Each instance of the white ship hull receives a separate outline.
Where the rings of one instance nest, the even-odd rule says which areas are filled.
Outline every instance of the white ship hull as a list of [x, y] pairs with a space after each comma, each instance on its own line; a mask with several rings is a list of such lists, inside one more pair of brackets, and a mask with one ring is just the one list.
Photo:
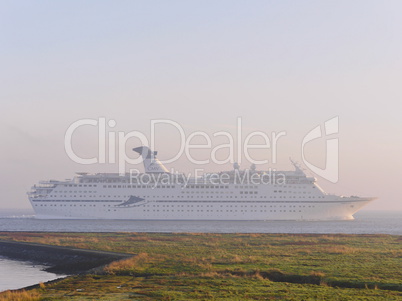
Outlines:
[[[129, 175], [120, 176], [115, 174], [80, 174], [72, 180], [60, 181], [46, 181], [34, 186], [28, 196], [37, 218], [48, 219], [114, 219], [137, 220], [283, 220], [350, 220], [357, 211], [375, 198], [347, 197], [329, 195], [316, 185], [314, 178], [307, 177], [296, 164], [296, 171], [287, 171], [270, 174], [266, 172], [253, 170], [240, 171], [236, 170], [226, 173], [228, 182], [215, 183], [214, 178], [210, 175], [197, 179], [180, 179], [166, 170], [147, 148], [147, 152], [144, 157], [146, 171], [143, 175], [165, 175], [170, 182], [166, 184], [159, 178], [146, 183]], [[158, 169], [157, 173], [148, 173], [147, 168]], [[283, 175], [283, 181], [278, 180], [278, 175]], [[269, 176], [270, 182], [265, 181], [266, 176]], [[136, 151], [145, 149], [137, 147]]]
[[[195, 210], [188, 204], [179, 205], [172, 203], [168, 206], [172, 209], [156, 212], [145, 205], [134, 208], [120, 208], [106, 209], [101, 205], [92, 205], [91, 210], [83, 210], [82, 203], [72, 204], [70, 208], [56, 208], [58, 206], [35, 209], [36, 218], [41, 219], [97, 219], [150, 220], [237, 220], [247, 221], [252, 220], [343, 220], [353, 220], [353, 214], [371, 201], [369, 200], [360, 200], [358, 201], [350, 201], [338, 203], [321, 204], [313, 203], [287, 203], [287, 205], [280, 205], [277, 203], [273, 205], [266, 205], [251, 203], [253, 202], [240, 204], [229, 209], [220, 209], [222, 208], [219, 202], [213, 205], [201, 205], [200, 209]], [[248, 210], [242, 208], [248, 206]]]
[[223, 199], [196, 199], [186, 200], [180, 199], [170, 200], [153, 198], [132, 204], [124, 205], [127, 200], [106, 200], [78, 199], [74, 200], [58, 199], [30, 199], [36, 214], [36, 218], [45, 219], [113, 219], [140, 220], [348, 220], [353, 219], [354, 214], [374, 198], [342, 197], [330, 195], [326, 195], [318, 199], [271, 199], [270, 197], [258, 196], [254, 199]]

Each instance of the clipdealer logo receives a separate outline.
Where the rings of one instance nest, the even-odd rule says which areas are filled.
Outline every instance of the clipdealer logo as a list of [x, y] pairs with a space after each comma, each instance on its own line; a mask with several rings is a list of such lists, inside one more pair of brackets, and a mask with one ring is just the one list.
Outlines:
[[[324, 136], [320, 126], [316, 127], [312, 130], [303, 138], [301, 150], [303, 163], [314, 173], [333, 183], [338, 182], [339, 178], [339, 138], [330, 138], [339, 133], [339, 118], [338, 116], [326, 121], [324, 125], [325, 131], [324, 129], [325, 134]], [[325, 168], [321, 168], [314, 165], [308, 161], [305, 157], [305, 152], [304, 150], [307, 143], [323, 137], [325, 138], [330, 137], [326, 142]]]
[[[255, 131], [243, 136], [242, 121], [241, 117], [237, 118], [236, 130], [235, 134], [225, 131], [219, 131], [209, 134], [203, 131], [195, 131], [187, 135], [183, 127], [176, 121], [165, 119], [150, 120], [150, 138], [138, 131], [125, 132], [112, 130], [116, 125], [116, 121], [112, 119], [107, 121], [105, 117], [95, 119], [85, 119], [77, 120], [68, 127], [64, 139], [65, 151], [69, 158], [75, 162], [82, 165], [105, 163], [118, 163], [119, 174], [126, 174], [126, 164], [139, 164], [143, 162], [143, 157], [133, 158], [129, 157], [126, 152], [126, 145], [130, 139], [136, 138], [141, 145], [154, 149], [157, 126], [172, 126], [180, 136], [179, 150], [174, 157], [159, 161], [166, 164], [174, 162], [184, 155], [190, 163], [202, 165], [212, 162], [216, 164], [236, 163], [240, 164], [243, 157], [249, 162], [256, 165], [268, 163], [268, 159], [258, 160], [250, 155], [250, 150], [263, 149], [271, 152], [270, 162], [274, 164], [277, 162], [279, 140], [286, 135], [286, 131], [268, 133], [261, 131]], [[309, 162], [305, 156], [305, 145], [316, 139], [334, 135], [338, 133], [338, 116], [324, 122], [325, 135], [321, 132], [321, 127], [317, 126], [303, 137], [301, 148], [301, 155], [304, 165], [314, 173], [333, 183], [338, 182], [338, 165], [339, 161], [338, 138], [326, 139], [326, 165], [323, 169]], [[91, 158], [84, 158], [74, 152], [72, 145], [72, 140], [76, 130], [85, 126], [98, 127], [98, 155]], [[197, 160], [191, 155], [191, 151], [197, 149], [210, 150], [210, 157], [206, 160]], [[213, 146], [214, 139], [221, 137], [226, 139], [227, 143]], [[217, 151], [227, 149], [228, 156], [222, 159], [217, 156]], [[259, 144], [252, 144], [251, 139], [257, 137], [265, 143]], [[197, 145], [193, 140], [197, 137], [202, 137], [205, 142]]]

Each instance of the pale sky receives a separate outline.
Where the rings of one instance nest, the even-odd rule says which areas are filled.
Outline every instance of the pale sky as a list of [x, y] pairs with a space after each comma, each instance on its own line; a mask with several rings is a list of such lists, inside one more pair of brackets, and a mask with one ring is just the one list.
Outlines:
[[[255, 130], [267, 133], [285, 131], [286, 135], [278, 143], [278, 162], [264, 165], [256, 168], [292, 169], [288, 156], [301, 162], [301, 141], [310, 130], [334, 117], [339, 116], [339, 182], [332, 183], [316, 175], [319, 185], [329, 193], [379, 197], [367, 209], [402, 210], [402, 32], [402, 1], [57, 1], [4, 1], [0, 2], [0, 104], [1, 112], [0, 185], [2, 193], [0, 208], [30, 208], [26, 193], [38, 180], [71, 178], [76, 171], [117, 172], [117, 164], [78, 165], [69, 158], [64, 149], [64, 136], [71, 123], [84, 118], [115, 120], [117, 124], [113, 131], [138, 131], [148, 135], [152, 119], [168, 119], [179, 123], [188, 135], [195, 131], [207, 132], [228, 131], [235, 133], [237, 118], [242, 117], [244, 134]], [[98, 145], [96, 128], [84, 128], [74, 137], [74, 151], [91, 157], [97, 153]], [[157, 134], [157, 149], [161, 159], [172, 157], [177, 149], [177, 133], [166, 127]], [[311, 143], [305, 150], [309, 161], [322, 165], [325, 152], [325, 140]], [[167, 165], [188, 173], [196, 167], [183, 155], [176, 163]], [[231, 163], [221, 166], [210, 164], [203, 166], [207, 172], [231, 168]], [[255, 158], [272, 160], [272, 152], [255, 151]], [[248, 168], [250, 164], [242, 159], [241, 168]], [[198, 156], [208, 158], [208, 152], [203, 150]], [[137, 146], [138, 141], [131, 141], [129, 147]]]

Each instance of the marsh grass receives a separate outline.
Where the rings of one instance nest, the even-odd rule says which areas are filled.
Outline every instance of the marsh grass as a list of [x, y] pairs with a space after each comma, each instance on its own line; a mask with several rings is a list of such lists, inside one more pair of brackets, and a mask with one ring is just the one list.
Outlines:
[[107, 273], [113, 275], [119, 274], [120, 275], [131, 275], [140, 273], [144, 271], [145, 270], [145, 266], [150, 260], [150, 259], [147, 253], [141, 253], [137, 255], [127, 259], [116, 261], [113, 262], [105, 267], [104, 270]]
[[40, 293], [34, 290], [27, 291], [23, 290], [14, 291], [8, 290], [6, 291], [1, 293], [0, 296], [0, 301], [33, 301], [40, 300]]
[[[0, 232], [0, 239], [36, 242], [41, 243], [129, 253], [134, 254], [132, 258], [114, 262], [105, 267], [103, 275], [70, 278], [58, 283], [47, 285], [41, 288], [41, 294], [45, 297], [51, 296], [57, 299], [64, 293], [74, 291], [73, 295], [88, 296], [93, 299], [102, 300], [112, 293], [122, 297], [139, 299], [155, 298], [163, 300], [201, 300], [221, 298], [229, 300], [252, 300], [268, 298], [279, 299], [357, 300], [361, 299], [392, 300], [402, 299], [402, 240], [400, 236], [380, 235], [251, 234], [151, 233], [58, 233]], [[78, 292], [73, 288], [85, 287], [84, 291]]]

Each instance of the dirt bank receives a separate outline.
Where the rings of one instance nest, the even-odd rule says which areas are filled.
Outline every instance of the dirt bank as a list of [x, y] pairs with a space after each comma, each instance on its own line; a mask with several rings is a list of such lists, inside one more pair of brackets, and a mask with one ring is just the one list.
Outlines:
[[90, 250], [74, 248], [47, 245], [32, 243], [6, 241], [0, 240], [0, 255], [15, 260], [29, 261], [33, 263], [48, 266], [45, 270], [51, 272], [59, 274], [78, 274], [88, 272], [88, 271], [105, 265], [113, 261], [119, 260], [134, 256], [133, 254], [129, 254]]

